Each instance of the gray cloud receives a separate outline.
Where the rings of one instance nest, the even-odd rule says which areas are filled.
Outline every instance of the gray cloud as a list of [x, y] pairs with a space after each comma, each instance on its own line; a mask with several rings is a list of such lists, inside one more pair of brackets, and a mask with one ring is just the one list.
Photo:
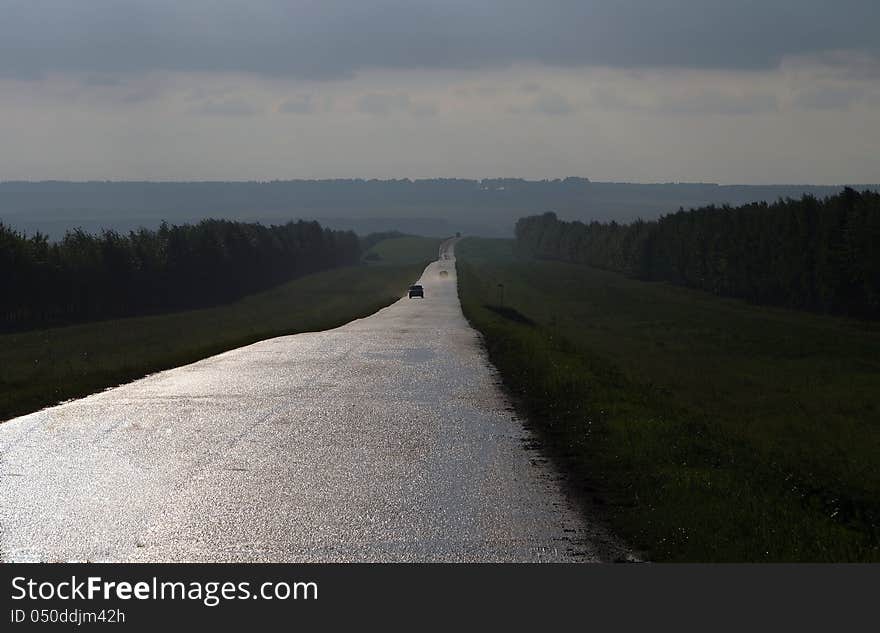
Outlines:
[[574, 112], [576, 108], [566, 96], [553, 92], [547, 92], [537, 97], [532, 106], [533, 111], [539, 113], [554, 116], [566, 115]]
[[608, 86], [599, 86], [591, 89], [591, 94], [593, 103], [600, 108], [612, 110], [631, 111], [643, 109], [643, 106], [616, 90]]
[[408, 95], [404, 93], [368, 93], [361, 96], [357, 101], [356, 106], [359, 111], [366, 114], [385, 116], [396, 110], [407, 110], [410, 106], [410, 100]]
[[408, 94], [399, 92], [395, 93], [371, 92], [360, 96], [356, 103], [356, 107], [359, 112], [376, 116], [386, 116], [396, 112], [406, 112], [412, 115], [421, 117], [432, 116], [436, 114], [436, 108], [432, 104], [420, 102], [416, 103], [411, 100]]
[[875, 0], [678, 0], [374, 0], [329, 0], [293, 3], [276, 0], [191, 0], [183, 4], [175, 0], [42, 0], [38, 2], [15, 1], [4, 8], [0, 28], [0, 75], [35, 78], [49, 72], [126, 73], [149, 71], [237, 71], [308, 78], [340, 78], [368, 68], [473, 68], [531, 62], [565, 66], [604, 65], [619, 67], [766, 68], [777, 66], [783, 57], [845, 50], [861, 52], [850, 59], [875, 59], [880, 48], [875, 26], [880, 22], [880, 4]]
[[152, 88], [139, 88], [124, 93], [121, 97], [121, 102], [131, 104], [147, 102], [157, 98], [158, 94], [158, 91]]
[[209, 100], [199, 105], [192, 109], [193, 113], [216, 116], [252, 116], [258, 111], [250, 104], [243, 100], [235, 98], [227, 98], [218, 100]]
[[298, 96], [285, 100], [279, 105], [278, 110], [284, 113], [307, 114], [314, 112], [315, 108], [312, 97], [311, 95], [298, 95]]
[[422, 117], [430, 117], [437, 114], [437, 109], [434, 105], [426, 103], [414, 103], [409, 106], [408, 110], [413, 116]]
[[792, 69], [805, 68], [819, 78], [856, 81], [872, 81], [880, 79], [880, 54], [868, 52], [852, 51], [827, 51], [810, 55], [796, 57], [789, 60], [789, 65]]
[[752, 91], [741, 93], [706, 89], [688, 94], [662, 95], [654, 102], [637, 101], [630, 96], [607, 87], [597, 87], [591, 91], [592, 103], [600, 108], [610, 110], [636, 112], [649, 112], [670, 115], [751, 115], [779, 111], [779, 101], [776, 95], [768, 92]]
[[89, 75], [84, 78], [83, 82], [86, 86], [101, 87], [112, 87], [119, 86], [122, 82], [120, 78], [116, 76], [109, 75], [93, 74], [94, 75]]
[[747, 115], [778, 111], [779, 107], [778, 99], [775, 95], [767, 93], [726, 94], [721, 92], [705, 91], [690, 96], [665, 99], [657, 109], [660, 113], [682, 115], [706, 114], [729, 115]]
[[858, 86], [821, 86], [801, 92], [795, 97], [794, 104], [799, 107], [807, 109], [833, 110], [848, 109], [856, 102], [864, 98], [866, 94], [865, 90]]

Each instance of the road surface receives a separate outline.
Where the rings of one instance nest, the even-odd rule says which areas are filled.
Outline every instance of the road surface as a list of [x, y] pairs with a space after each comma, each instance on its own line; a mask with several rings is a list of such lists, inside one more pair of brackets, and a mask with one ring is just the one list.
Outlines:
[[330, 331], [289, 336], [267, 340], [0, 424], [0, 561], [586, 561], [628, 558], [627, 552], [600, 526], [585, 522], [567, 498], [555, 473], [542, 457], [506, 399], [476, 335], [463, 317], [457, 295], [452, 241], [423, 273], [425, 300], [405, 298], [371, 316]]

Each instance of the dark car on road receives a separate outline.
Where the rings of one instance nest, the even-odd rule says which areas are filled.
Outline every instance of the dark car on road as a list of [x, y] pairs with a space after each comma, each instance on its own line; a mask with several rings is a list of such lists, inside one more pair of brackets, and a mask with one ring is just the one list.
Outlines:
[[409, 289], [409, 298], [417, 297], [424, 298], [424, 291], [423, 286], [419, 285], [412, 285]]

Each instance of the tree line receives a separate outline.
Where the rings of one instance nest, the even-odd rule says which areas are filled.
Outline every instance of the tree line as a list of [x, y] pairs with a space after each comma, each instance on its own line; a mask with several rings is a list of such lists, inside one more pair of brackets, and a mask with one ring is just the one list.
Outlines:
[[203, 307], [229, 301], [272, 286], [298, 276], [359, 261], [362, 246], [354, 232], [326, 230], [316, 222], [302, 221], [270, 226], [209, 218], [196, 224], [170, 225], [163, 222], [157, 230], [142, 229], [123, 234], [109, 229], [95, 235], [79, 230], [68, 231], [63, 239], [53, 243], [43, 234], [26, 235], [0, 222], [0, 329], [10, 330]]
[[880, 193], [846, 188], [840, 194], [822, 199], [807, 195], [799, 199], [781, 199], [774, 203], [755, 203], [737, 207], [715, 205], [665, 215], [654, 221], [637, 221], [631, 224], [566, 222], [559, 220], [553, 212], [518, 220], [515, 231], [518, 248], [532, 256], [582, 264], [623, 273], [644, 280], [669, 282], [757, 303], [871, 319], [880, 317]]

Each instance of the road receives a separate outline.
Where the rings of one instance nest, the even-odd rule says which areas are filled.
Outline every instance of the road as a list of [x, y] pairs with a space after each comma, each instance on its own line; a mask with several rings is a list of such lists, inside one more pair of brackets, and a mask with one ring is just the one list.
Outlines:
[[628, 553], [599, 525], [584, 521], [506, 398], [479, 340], [462, 315], [457, 294], [452, 240], [422, 275], [426, 299], [405, 298], [371, 316], [333, 330], [270, 339], [0, 424], [0, 561], [589, 561], [628, 558]]

